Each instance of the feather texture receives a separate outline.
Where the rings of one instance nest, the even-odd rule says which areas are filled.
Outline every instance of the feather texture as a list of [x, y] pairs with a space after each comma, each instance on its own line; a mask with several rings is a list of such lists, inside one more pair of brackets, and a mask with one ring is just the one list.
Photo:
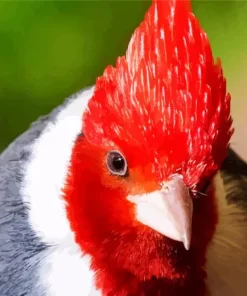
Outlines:
[[[226, 91], [226, 84], [220, 61], [214, 62], [208, 38], [191, 10], [190, 1], [168, 1], [154, 0], [143, 21], [133, 34], [126, 55], [117, 60], [116, 67], [108, 66], [101, 77], [97, 79], [95, 88], [86, 91], [71, 99], [52, 116], [44, 117], [44, 124], [31, 127], [27, 137], [23, 136], [10, 146], [0, 157], [1, 171], [5, 179], [0, 181], [1, 192], [0, 224], [2, 228], [0, 239], [1, 296], [39, 295], [52, 296], [83, 295], [87, 296], [132, 295], [153, 296], [167, 294], [171, 296], [188, 294], [205, 295], [205, 276], [209, 295], [243, 295], [242, 286], [245, 280], [246, 268], [240, 262], [247, 259], [246, 212], [247, 165], [231, 150], [213, 184], [201, 198], [194, 198], [193, 234], [191, 248], [188, 253], [180, 243], [167, 238], [135, 220], [133, 206], [127, 202], [126, 196], [131, 193], [152, 191], [157, 184], [178, 173], [182, 175], [184, 183], [191, 191], [198, 192], [206, 180], [212, 179], [226, 156], [229, 141], [233, 132], [230, 111], [230, 96]], [[129, 165], [128, 178], [115, 178], [109, 173], [105, 164], [105, 156], [109, 149], [119, 149], [125, 156]], [[22, 165], [17, 171], [16, 161]], [[8, 285], [13, 280], [14, 286]], [[23, 237], [18, 235], [24, 231]], [[206, 273], [204, 267], [207, 260]]]
[[190, 1], [166, 1], [154, 0], [146, 15], [144, 20], [135, 31], [130, 41], [125, 57], [118, 58], [116, 67], [108, 66], [105, 70], [103, 75], [97, 79], [94, 94], [84, 115], [84, 132], [87, 140], [96, 145], [112, 145], [123, 150], [125, 146], [132, 146], [131, 151], [125, 156], [133, 163], [138, 154], [143, 155], [152, 162], [156, 162], [157, 158], [162, 158], [164, 165], [157, 173], [162, 178], [179, 171], [184, 177], [186, 184], [191, 187], [195, 186], [203, 176], [210, 176], [216, 171], [226, 155], [226, 148], [233, 131], [231, 127], [232, 120], [230, 116], [230, 95], [226, 93], [226, 82], [224, 78], [220, 61], [214, 62], [208, 38], [190, 8]]
[[[30, 296], [48, 296], [52, 289], [54, 296], [68, 296], [65, 291], [71, 291], [78, 286], [78, 295], [82, 295], [80, 291], [86, 291], [84, 296], [103, 296], [100, 292], [95, 290], [94, 281], [87, 280], [88, 286], [92, 288], [88, 290], [85, 284], [85, 278], [78, 276], [78, 264], [82, 261], [87, 264], [84, 258], [72, 250], [76, 246], [75, 242], [63, 247], [54, 241], [54, 246], [45, 245], [38, 239], [39, 235], [32, 226], [30, 218], [28, 223], [26, 218], [31, 217], [30, 208], [21, 195], [22, 176], [26, 174], [28, 169], [27, 163], [31, 161], [29, 154], [35, 141], [43, 142], [47, 124], [51, 123], [62, 126], [62, 122], [56, 118], [63, 109], [64, 114], [72, 101], [86, 100], [83, 93], [72, 98], [49, 115], [32, 125], [28, 131], [17, 139], [0, 155], [1, 186], [0, 203], [0, 225], [1, 229], [0, 238], [0, 292], [1, 296], [19, 296], [23, 295]], [[240, 159], [231, 149], [228, 156], [222, 167], [221, 175], [217, 175], [216, 180], [217, 195], [219, 199], [219, 222], [213, 242], [208, 253], [208, 288], [212, 296], [224, 295], [229, 296], [237, 295], [244, 296], [247, 270], [244, 263], [247, 259], [246, 249], [246, 209], [245, 204], [246, 198], [246, 176], [247, 164]], [[42, 158], [44, 164], [42, 168], [51, 168], [54, 164], [52, 160], [62, 154], [57, 155], [57, 150], [51, 150], [50, 157]], [[55, 145], [66, 138], [66, 133], [56, 133], [56, 129], [52, 129], [51, 146]], [[37, 168], [39, 175], [39, 183], [46, 175], [48, 170]], [[39, 212], [47, 219], [45, 199]], [[54, 279], [49, 281], [40, 282], [40, 277]], [[88, 277], [92, 272], [89, 263], [87, 269]], [[39, 194], [40, 189], [36, 188], [32, 193], [34, 195]], [[41, 158], [42, 154], [37, 154], [36, 158]], [[237, 200], [233, 198], [235, 194], [239, 196]], [[16, 233], [22, 233], [21, 236], [16, 237]], [[51, 190], [48, 195], [53, 198]], [[12, 214], [6, 216], [7, 211]], [[26, 169], [20, 172], [21, 167]], [[81, 116], [77, 114], [79, 121]], [[16, 180], [15, 185], [11, 182]], [[10, 196], [14, 199], [12, 203]], [[55, 211], [53, 217], [57, 216]], [[55, 285], [59, 282], [59, 287]]]

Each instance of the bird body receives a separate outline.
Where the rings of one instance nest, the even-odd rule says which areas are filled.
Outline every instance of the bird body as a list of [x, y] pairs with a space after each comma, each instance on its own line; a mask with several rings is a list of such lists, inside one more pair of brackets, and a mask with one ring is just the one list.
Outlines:
[[[33, 124], [30, 129], [9, 146], [1, 155], [0, 159], [1, 181], [1, 205], [0, 209], [1, 215], [1, 261], [0, 295], [89, 295], [92, 288], [92, 272], [90, 272], [88, 256], [83, 257], [75, 241], [67, 220], [63, 201], [60, 197], [60, 191], [65, 180], [67, 167], [73, 143], [80, 132], [81, 115], [92, 91], [88, 89], [66, 101], [64, 105], [57, 108], [49, 115], [43, 117]], [[48, 148], [47, 143], [52, 149]]]
[[[33, 295], [54, 295], [58, 296], [73, 295], [86, 295], [93, 296], [102, 295], [100, 291], [97, 292], [94, 282], [94, 273], [90, 266], [91, 258], [87, 254], [83, 254], [75, 241], [66, 216], [64, 203], [60, 197], [60, 189], [63, 185], [66, 177], [66, 172], [73, 144], [80, 135], [80, 127], [81, 115], [93, 92], [93, 88], [88, 88], [65, 101], [64, 105], [60, 106], [48, 115], [41, 118], [31, 126], [29, 130], [14, 141], [0, 156], [1, 186], [0, 209], [1, 233], [1, 261], [0, 295], [6, 296]], [[208, 250], [207, 269], [208, 284], [212, 287], [211, 295], [244, 295], [245, 278], [247, 270], [245, 264], [247, 257], [246, 247], [247, 243], [246, 230], [246, 195], [247, 173], [247, 165], [237, 158], [235, 154], [231, 154], [231, 158], [226, 163], [224, 170], [215, 177], [217, 202], [219, 206], [219, 222], [214, 239]], [[235, 192], [240, 194], [236, 201], [231, 199], [231, 191], [228, 184], [236, 184]], [[229, 172], [234, 165], [237, 172]], [[240, 167], [239, 178], [235, 177]], [[66, 129], [64, 129], [64, 119], [66, 119]], [[68, 155], [65, 162], [64, 155]]]
[[220, 62], [214, 63], [208, 40], [191, 11], [189, 1], [154, 1], [142, 24], [134, 32], [125, 57], [119, 58], [115, 68], [108, 66], [94, 86], [83, 90], [71, 97], [48, 115], [41, 118], [3, 152], [0, 157], [0, 296], [7, 296], [77, 296], [197, 295], [245, 295], [244, 287], [247, 268], [240, 262], [247, 262], [246, 207], [247, 181], [247, 165], [228, 146], [233, 131], [230, 113], [230, 95], [226, 93], [226, 84]]

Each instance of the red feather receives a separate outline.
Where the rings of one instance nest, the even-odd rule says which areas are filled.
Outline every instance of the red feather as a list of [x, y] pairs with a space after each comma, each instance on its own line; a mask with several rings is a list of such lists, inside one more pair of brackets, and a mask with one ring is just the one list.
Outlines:
[[223, 76], [220, 61], [214, 63], [210, 46], [207, 36], [192, 13], [189, 1], [157, 1], [153, 2], [142, 23], [135, 31], [132, 37], [125, 57], [118, 58], [116, 68], [108, 66], [104, 72], [103, 76], [97, 79], [94, 94], [84, 115], [84, 126], [83, 130], [88, 141], [96, 145], [114, 145], [125, 153], [130, 165], [135, 165], [135, 160], [138, 155], [142, 155], [153, 163], [158, 159], [156, 170], [161, 179], [179, 171], [183, 174], [187, 185], [192, 187], [198, 183], [202, 176], [211, 176], [219, 167], [226, 155], [226, 148], [233, 131], [231, 128], [232, 120], [230, 116], [230, 95], [226, 93], [226, 82]]
[[[118, 58], [116, 67], [108, 66], [101, 77], [97, 79], [94, 94], [83, 117], [83, 136], [76, 142], [72, 153], [70, 170], [64, 190], [64, 197], [67, 202], [67, 214], [77, 242], [84, 253], [92, 256], [92, 268], [96, 273], [96, 286], [102, 290], [103, 295], [112, 296], [205, 295], [204, 270], [206, 249], [214, 233], [218, 218], [213, 188], [205, 197], [194, 200], [193, 231], [191, 249], [187, 252], [181, 243], [173, 241], [134, 221], [134, 207], [126, 199], [127, 194], [152, 191], [160, 179], [168, 178], [172, 174], [177, 172], [182, 173], [187, 186], [198, 189], [203, 180], [213, 176], [225, 157], [229, 140], [232, 134], [230, 111], [230, 95], [226, 93], [226, 82], [223, 76], [220, 62], [214, 63], [208, 39], [191, 10], [190, 1], [163, 1], [155, 0], [146, 15], [145, 19], [133, 34], [125, 57]], [[113, 148], [122, 151], [128, 161], [129, 177], [121, 179], [109, 174], [105, 164], [106, 152]]]

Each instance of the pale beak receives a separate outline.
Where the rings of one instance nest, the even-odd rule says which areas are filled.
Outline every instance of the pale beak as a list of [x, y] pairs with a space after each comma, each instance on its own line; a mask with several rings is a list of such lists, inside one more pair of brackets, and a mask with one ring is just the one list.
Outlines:
[[163, 183], [162, 189], [148, 194], [128, 196], [128, 200], [136, 205], [136, 217], [138, 221], [165, 236], [174, 240], [183, 242], [185, 249], [189, 251], [191, 239], [193, 204], [188, 188], [184, 184], [181, 177], [177, 175], [168, 182]]

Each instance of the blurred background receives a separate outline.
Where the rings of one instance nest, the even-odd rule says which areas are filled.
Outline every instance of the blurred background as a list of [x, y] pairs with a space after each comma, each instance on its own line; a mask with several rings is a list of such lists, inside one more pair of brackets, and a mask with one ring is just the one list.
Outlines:
[[[0, 152], [18, 135], [28, 128], [29, 124], [39, 116], [48, 113], [54, 107], [62, 102], [65, 97], [86, 86], [94, 84], [95, 78], [101, 74], [106, 65], [114, 64], [117, 56], [124, 54], [132, 32], [142, 19], [151, 2], [146, 0], [110, 1], [102, 0], [92, 1], [12, 1], [0, 1]], [[223, 62], [225, 74], [228, 80], [228, 89], [232, 94], [232, 110], [236, 131], [232, 142], [238, 151], [247, 158], [247, 130], [247, 31], [246, 27], [247, 1], [225, 1], [217, 0], [213, 1], [193, 0], [193, 9], [209, 36], [215, 56], [219, 56]]]

